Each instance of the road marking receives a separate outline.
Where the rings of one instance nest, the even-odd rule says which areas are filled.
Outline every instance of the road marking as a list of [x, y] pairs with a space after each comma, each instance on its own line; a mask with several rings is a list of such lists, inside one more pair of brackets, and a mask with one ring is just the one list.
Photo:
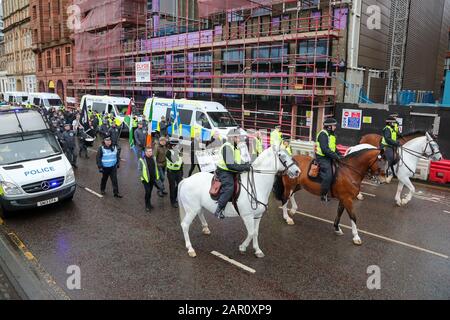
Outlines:
[[361, 193], [361, 194], [372, 197], [376, 197], [376, 195], [368, 193], [362, 192]]
[[362, 184], [364, 184], [377, 187], [379, 186], [379, 184], [366, 181], [362, 181]]
[[86, 187], [84, 189], [90, 193], [95, 195], [100, 198], [103, 198], [103, 195], [99, 194], [96, 192]]
[[216, 251], [212, 251], [211, 254], [220, 258], [240, 268], [253, 274], [256, 273], [256, 270], [244, 265], [244, 264], [241, 263], [226, 256]]
[[[445, 210], [442, 212], [449, 214], [450, 214], [450, 211]], [[1, 223], [0, 222], [0, 224], [1, 224]]]
[[[400, 241], [380, 235], [375, 234], [370, 232], [359, 229], [358, 228], [358, 232], [377, 238], [404, 246], [420, 251], [434, 255], [445, 259], [449, 259], [449, 256], [430, 250], [423, 248]], [[329, 220], [318, 217], [311, 215], [302, 212], [296, 211], [297, 214], [314, 219], [320, 221], [334, 225], [334, 222]], [[349, 226], [342, 224], [340, 224], [340, 226], [350, 230], [353, 229]]]

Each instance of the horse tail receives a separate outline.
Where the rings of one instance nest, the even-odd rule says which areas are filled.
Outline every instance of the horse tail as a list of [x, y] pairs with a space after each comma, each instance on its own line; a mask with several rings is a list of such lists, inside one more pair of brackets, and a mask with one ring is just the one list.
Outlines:
[[186, 214], [186, 211], [184, 207], [182, 198], [180, 196], [180, 191], [184, 181], [186, 180], [182, 180], [178, 186], [177, 195], [177, 196], [179, 207], [180, 223], [182, 222]]
[[277, 174], [275, 178], [275, 181], [273, 187], [273, 192], [275, 196], [276, 199], [283, 202], [284, 201], [283, 196], [284, 192], [284, 188], [283, 179], [281, 174]]

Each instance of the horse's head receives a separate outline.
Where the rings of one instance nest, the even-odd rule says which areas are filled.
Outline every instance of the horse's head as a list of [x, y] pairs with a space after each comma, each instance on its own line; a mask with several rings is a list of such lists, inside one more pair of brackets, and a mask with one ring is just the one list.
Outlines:
[[281, 171], [286, 171], [287, 175], [292, 179], [296, 178], [300, 175], [301, 171], [297, 164], [293, 159], [288, 153], [287, 151], [283, 149], [278, 146], [272, 146], [273, 151], [276, 156], [276, 169], [279, 173]]
[[433, 135], [427, 132], [426, 135], [426, 141], [427, 143], [425, 148], [423, 152], [425, 156], [429, 157], [430, 158], [434, 161], [439, 161], [443, 158], [441, 153], [439, 147], [438, 143], [436, 141], [436, 137]]

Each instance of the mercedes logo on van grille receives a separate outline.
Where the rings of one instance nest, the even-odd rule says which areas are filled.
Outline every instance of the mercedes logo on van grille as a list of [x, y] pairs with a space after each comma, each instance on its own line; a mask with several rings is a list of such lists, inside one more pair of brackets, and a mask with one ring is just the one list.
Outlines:
[[46, 191], [50, 189], [50, 185], [48, 181], [45, 181], [41, 183], [41, 189], [44, 191]]

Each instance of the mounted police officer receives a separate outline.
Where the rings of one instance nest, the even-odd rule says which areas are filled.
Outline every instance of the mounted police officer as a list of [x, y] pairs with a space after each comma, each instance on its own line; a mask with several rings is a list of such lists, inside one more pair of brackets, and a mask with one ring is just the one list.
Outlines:
[[183, 158], [182, 154], [177, 147], [179, 143], [178, 139], [174, 138], [169, 138], [169, 147], [166, 153], [166, 160], [167, 176], [169, 184], [170, 198], [171, 204], [173, 208], [178, 208], [177, 193], [179, 183], [183, 180]]
[[113, 187], [113, 191], [114, 197], [119, 198], [123, 197], [119, 194], [118, 185], [117, 174], [117, 170], [120, 166], [120, 155], [117, 147], [113, 145], [110, 137], [106, 137], [103, 142], [103, 145], [99, 147], [97, 154], [97, 165], [101, 174], [102, 172], [101, 187], [101, 194], [104, 195], [108, 178], [112, 178], [111, 179]]
[[337, 122], [334, 118], [329, 118], [324, 121], [323, 126], [323, 130], [318, 133], [316, 141], [316, 159], [319, 164], [320, 168], [320, 175], [322, 179], [321, 188], [321, 200], [325, 202], [329, 202], [328, 195], [333, 180], [333, 176], [332, 167], [333, 160], [339, 161], [342, 157], [336, 147], [336, 140], [335, 131], [337, 126]]
[[77, 168], [76, 161], [77, 163], [77, 155], [75, 150], [76, 146], [76, 133], [72, 130], [71, 129], [71, 125], [69, 124], [65, 124], [64, 127], [65, 131], [62, 135], [62, 140], [64, 145], [64, 149], [67, 157], [69, 161], [74, 168]]
[[218, 206], [215, 212], [215, 216], [221, 219], [225, 218], [223, 212], [227, 204], [232, 198], [234, 190], [234, 176], [240, 173], [250, 171], [251, 165], [249, 164], [241, 164], [240, 151], [236, 148], [238, 143], [240, 142], [240, 133], [239, 129], [233, 129], [228, 133], [226, 142], [221, 146], [220, 153], [220, 160], [217, 166], [216, 174], [222, 184], [218, 201]]
[[388, 172], [386, 180], [387, 183], [390, 183], [393, 177], [393, 172], [390, 175], [389, 171], [390, 167], [393, 171], [393, 165], [395, 165], [395, 157], [397, 153], [397, 148], [401, 145], [398, 141], [399, 136], [398, 132], [396, 128], [398, 125], [396, 118], [391, 116], [386, 119], [386, 125], [384, 129], [382, 134], [383, 138], [381, 144], [385, 151], [385, 155], [388, 163]]

